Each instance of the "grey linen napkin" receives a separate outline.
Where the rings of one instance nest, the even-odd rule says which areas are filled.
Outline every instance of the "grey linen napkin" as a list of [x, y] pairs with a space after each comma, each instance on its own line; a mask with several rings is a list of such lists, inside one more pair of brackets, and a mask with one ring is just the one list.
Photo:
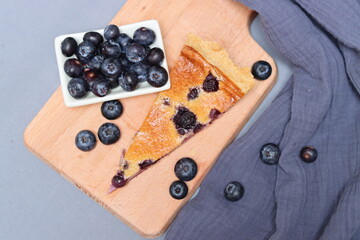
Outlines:
[[[294, 73], [282, 91], [246, 135], [234, 141], [222, 154], [202, 184], [198, 195], [183, 207], [166, 235], [166, 239], [207, 239], [276, 239], [293, 240], [330, 239], [342, 240], [349, 239], [360, 239], [360, 53], [360, 0], [241, 0], [244, 4], [258, 12], [263, 29], [270, 43], [290, 62], [294, 65]], [[278, 165], [266, 165], [259, 159], [259, 149], [266, 143], [279, 144], [282, 153]], [[236, 202], [229, 202], [224, 197], [224, 188], [230, 181], [238, 181], [243, 184], [245, 191], [243, 198]], [[318, 159], [312, 163], [304, 163], [299, 156], [304, 145], [314, 146], [318, 152]]]

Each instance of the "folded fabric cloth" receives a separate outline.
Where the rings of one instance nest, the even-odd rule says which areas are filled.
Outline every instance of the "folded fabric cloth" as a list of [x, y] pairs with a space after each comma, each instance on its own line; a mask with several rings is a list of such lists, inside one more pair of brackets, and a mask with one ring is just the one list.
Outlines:
[[[222, 154], [202, 184], [198, 195], [183, 207], [166, 235], [166, 239], [207, 239], [256, 239], [289, 240], [334, 239], [338, 240], [353, 239], [360, 239], [360, 66], [360, 0], [242, 0], [241, 2], [258, 12], [263, 29], [270, 43], [290, 62], [294, 65], [294, 73], [282, 91], [254, 125], [244, 136], [234, 141]], [[260, 148], [267, 143], [273, 143], [279, 146], [281, 153], [278, 164], [268, 165], [260, 160]], [[244, 186], [244, 195], [239, 201], [231, 202], [224, 198], [224, 188], [230, 181], [238, 181]], [[304, 146], [312, 146], [318, 151], [317, 159], [311, 163], [302, 160], [299, 153]]]

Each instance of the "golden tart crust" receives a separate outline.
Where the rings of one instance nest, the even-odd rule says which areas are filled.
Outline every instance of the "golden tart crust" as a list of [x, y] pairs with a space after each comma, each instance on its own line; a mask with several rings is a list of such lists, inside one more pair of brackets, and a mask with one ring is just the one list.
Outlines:
[[[178, 62], [170, 72], [170, 77], [172, 85], [170, 89], [159, 93], [152, 106], [147, 116], [122, 159], [118, 173], [124, 178], [124, 181], [128, 180], [137, 175], [143, 169], [154, 163], [178, 147], [186, 139], [195, 134], [193, 129], [189, 129], [184, 131], [180, 134], [173, 120], [176, 113], [182, 109], [186, 109], [196, 115], [196, 131], [203, 128], [216, 118], [218, 113], [224, 113], [239, 100], [254, 86], [255, 82], [249, 68], [239, 68], [230, 60], [226, 51], [215, 42], [205, 41], [191, 34], [181, 52]], [[203, 82], [208, 76], [217, 78], [220, 87], [217, 91], [209, 92], [204, 91], [203, 86]], [[194, 99], [188, 99], [189, 90], [197, 88], [198, 96]]]

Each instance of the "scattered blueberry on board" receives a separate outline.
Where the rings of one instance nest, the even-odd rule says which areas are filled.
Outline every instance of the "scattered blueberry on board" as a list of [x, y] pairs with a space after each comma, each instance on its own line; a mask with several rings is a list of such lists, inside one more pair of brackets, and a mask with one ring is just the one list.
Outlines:
[[[116, 124], [110, 123], [105, 123], [100, 126], [98, 133], [98, 137], [101, 143], [108, 145], [115, 143], [119, 140], [121, 134], [120, 130]], [[82, 130], [76, 135], [75, 140], [75, 144], [77, 148], [83, 151], [89, 151], [95, 148], [96, 142], [96, 137], [91, 131], [87, 130]], [[104, 117], [109, 120], [114, 120], [118, 118], [122, 115], [123, 111], [123, 106], [119, 100], [112, 100], [104, 102], [101, 106], [101, 112]], [[119, 182], [120, 176], [113, 180]], [[85, 81], [84, 79], [78, 79], [81, 81]]]
[[265, 80], [269, 78], [272, 72], [272, 68], [270, 64], [268, 62], [264, 61], [260, 60], [262, 61], [257, 61], [257, 62], [253, 64], [252, 69], [252, 74], [255, 78], [256, 79], [261, 80]]
[[89, 151], [93, 149], [95, 147], [96, 143], [96, 138], [94, 134], [91, 131], [87, 130], [82, 130], [76, 135], [75, 140], [75, 144], [79, 150], [85, 151]]
[[113, 120], [118, 118], [119, 117], [120, 117], [123, 112], [123, 107], [120, 101], [118, 100], [111, 100], [113, 101], [108, 101], [103, 103], [101, 107], [101, 112], [104, 117], [109, 120]]
[[174, 170], [176, 176], [179, 180], [184, 181], [189, 181], [193, 179], [196, 176], [197, 172], [197, 166], [196, 162], [193, 159], [186, 157], [182, 158], [176, 163]]
[[174, 168], [174, 172], [176, 176], [179, 180], [175, 181], [170, 185], [169, 192], [172, 197], [176, 199], [181, 199], [185, 198], [188, 192], [188, 188], [185, 182], [186, 181], [191, 181], [196, 176], [197, 172], [197, 165], [195, 161], [191, 158], [187, 157], [183, 157], [185, 158], [182, 158], [176, 163]]
[[132, 38], [126, 34], [120, 32], [118, 26], [111, 24], [104, 29], [103, 35], [97, 32], [90, 31], [84, 34], [82, 43], [78, 43], [74, 38], [70, 37], [65, 38], [61, 44], [61, 51], [64, 56], [69, 57], [64, 64], [64, 71], [67, 75], [76, 80], [70, 80], [68, 84], [68, 89], [71, 96], [77, 99], [86, 97], [88, 91], [99, 97], [103, 97], [110, 94], [111, 89], [119, 87], [126, 91], [133, 91], [137, 89], [138, 83], [147, 81], [149, 85], [158, 88], [164, 86], [168, 81], [168, 73], [161, 65], [164, 59], [164, 53], [162, 49], [150, 46], [156, 41], [156, 34], [152, 29], [145, 27], [138, 28], [134, 33]]
[[169, 191], [171, 196], [176, 199], [181, 199], [185, 198], [188, 192], [188, 188], [185, 182], [178, 180], [179, 181], [174, 181], [170, 186]]
[[120, 137], [120, 130], [115, 124], [111, 123], [105, 123], [101, 125], [98, 131], [98, 135], [99, 139], [103, 144], [108, 145], [112, 144], [118, 141]]

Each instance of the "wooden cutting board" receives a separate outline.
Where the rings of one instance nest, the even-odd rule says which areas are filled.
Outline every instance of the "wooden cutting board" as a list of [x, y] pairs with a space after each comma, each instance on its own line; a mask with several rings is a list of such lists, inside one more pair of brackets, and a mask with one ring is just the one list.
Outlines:
[[[144, 237], [155, 237], [164, 233], [181, 208], [191, 197], [224, 148], [231, 142], [248, 120], [275, 83], [277, 71], [274, 61], [250, 36], [249, 27], [256, 14], [251, 10], [232, 0], [213, 0], [209, 1], [197, 0], [129, 0], [111, 22], [119, 25], [131, 23], [142, 20], [155, 19], [159, 21], [164, 40], [166, 53], [170, 69], [174, 64], [189, 32], [195, 33], [203, 38], [216, 41], [226, 48], [232, 60], [240, 66], [250, 66], [258, 60], [266, 60], [272, 65], [273, 73], [269, 80], [257, 82], [255, 87], [237, 104], [205, 130], [199, 133], [173, 152], [138, 176], [123, 188], [108, 195], [109, 184], [118, 166], [122, 149], [127, 148], [146, 115], [156, 94], [140, 96], [121, 100], [124, 106], [124, 113], [119, 119], [112, 121], [120, 127], [122, 134], [120, 141], [113, 145], [105, 146], [99, 142], [92, 152], [81, 152], [75, 147], [74, 139], [79, 130], [88, 129], [96, 133], [100, 125], [107, 121], [100, 113], [101, 104], [97, 104], [74, 108], [65, 107], [59, 87], [26, 129], [24, 135], [25, 144], [32, 152], [80, 189]], [[169, 196], [169, 186], [176, 178], [173, 171], [176, 161], [183, 157], [190, 157], [197, 161], [199, 170], [196, 178], [188, 183], [189, 193], [184, 200], [175, 200]]]

